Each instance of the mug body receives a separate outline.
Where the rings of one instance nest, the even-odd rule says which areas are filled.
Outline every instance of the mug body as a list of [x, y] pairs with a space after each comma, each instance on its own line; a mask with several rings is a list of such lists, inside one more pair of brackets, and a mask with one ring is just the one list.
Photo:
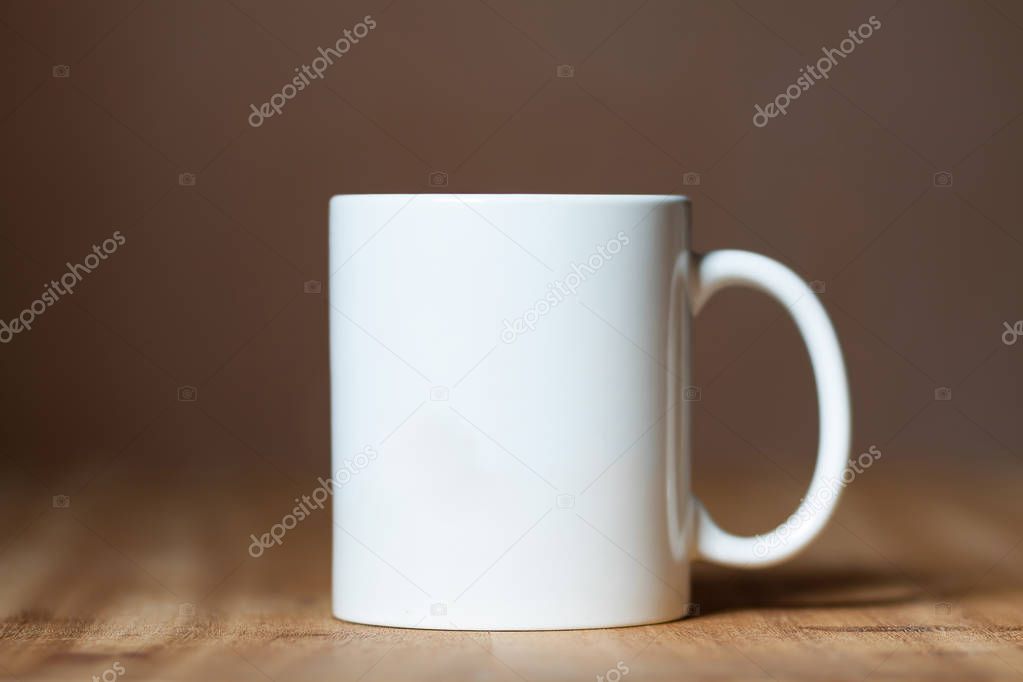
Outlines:
[[688, 399], [690, 313], [674, 264], [690, 245], [689, 206], [684, 197], [615, 195], [430, 195], [338, 195], [330, 201], [329, 261], [333, 530], [333, 613], [338, 618], [362, 623], [407, 627], [501, 630], [612, 627], [673, 620], [688, 613], [690, 515]]

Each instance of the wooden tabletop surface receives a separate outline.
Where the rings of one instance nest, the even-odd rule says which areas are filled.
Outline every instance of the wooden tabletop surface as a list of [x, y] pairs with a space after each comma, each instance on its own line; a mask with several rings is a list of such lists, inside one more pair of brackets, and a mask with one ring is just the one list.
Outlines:
[[[1023, 469], [1018, 463], [967, 470], [937, 463], [922, 469], [916, 464], [895, 462], [854, 482], [833, 525], [813, 548], [791, 563], [766, 571], [744, 572], [702, 565], [695, 568], [693, 598], [699, 605], [699, 616], [663, 625], [593, 631], [532, 633], [418, 631], [364, 626], [334, 620], [329, 613], [329, 518], [324, 514], [308, 519], [279, 550], [253, 560], [244, 550], [253, 521], [229, 500], [191, 490], [147, 517], [132, 500], [73, 497], [67, 507], [18, 508], [19, 523], [0, 549], [0, 679], [27, 680], [411, 680], [719, 680], [723, 679], [902, 680], [1023, 680], [1023, 507], [1019, 492]], [[701, 483], [706, 504], [740, 531], [766, 526], [793, 501], [737, 474]], [[161, 480], [154, 480], [152, 490], [138, 490], [139, 497], [159, 495]], [[733, 495], [733, 486], [743, 486], [751, 492]]]

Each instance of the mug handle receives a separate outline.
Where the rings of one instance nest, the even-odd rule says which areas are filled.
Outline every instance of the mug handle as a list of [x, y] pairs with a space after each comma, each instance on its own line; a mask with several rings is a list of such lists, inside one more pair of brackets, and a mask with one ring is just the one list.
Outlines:
[[843, 487], [842, 480], [850, 450], [851, 416], [847, 378], [841, 350], [832, 324], [814, 292], [789, 268], [768, 257], [740, 250], [716, 250], [703, 255], [687, 253], [680, 257], [682, 268], [687, 272], [693, 312], [697, 314], [715, 292], [735, 284], [763, 291], [784, 305], [792, 317], [807, 347], [817, 388], [819, 423], [819, 441], [816, 465], [808, 491], [797, 509], [786, 522], [766, 534], [746, 537], [730, 534], [719, 527], [698, 499], [693, 498], [694, 530], [693, 540], [696, 558], [734, 567], [749, 568], [765, 567], [785, 561], [804, 549], [821, 531], [834, 511]]

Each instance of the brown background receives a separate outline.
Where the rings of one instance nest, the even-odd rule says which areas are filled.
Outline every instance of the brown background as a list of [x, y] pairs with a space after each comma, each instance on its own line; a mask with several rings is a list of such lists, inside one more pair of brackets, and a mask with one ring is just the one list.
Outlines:
[[[286, 578], [270, 578], [270, 567], [329, 541], [326, 513], [297, 528], [275, 558], [247, 562], [248, 532], [263, 532], [329, 467], [326, 296], [302, 291], [305, 280], [326, 281], [326, 207], [334, 192], [429, 192], [428, 173], [445, 171], [454, 192], [687, 193], [694, 199], [696, 248], [744, 247], [780, 258], [807, 279], [826, 282], [821, 298], [838, 328], [852, 381], [856, 453], [876, 444], [884, 456], [850, 488], [844, 507], [868, 510], [868, 516], [927, 515], [985, 487], [966, 513], [981, 523], [1018, 515], [1023, 429], [1020, 411], [1023, 347], [1002, 344], [1003, 323], [1023, 319], [1023, 227], [1020, 208], [1023, 138], [1023, 4], [1009, 0], [842, 2], [519, 1], [183, 2], [0, 1], [0, 317], [11, 319], [93, 246], [120, 229], [128, 241], [106, 263], [0, 350], [3, 381], [0, 616], [32, 609], [85, 616], [97, 599], [115, 600], [154, 580], [186, 602], [198, 602], [231, 581], [272, 593], [291, 582], [320, 597], [330, 589], [327, 561], [298, 562]], [[723, 523], [739, 532], [763, 531], [785, 518], [809, 479], [817, 437], [813, 385], [804, 349], [783, 311], [755, 294], [731, 290], [717, 298], [696, 325], [696, 488]], [[801, 68], [874, 14], [883, 27], [763, 130], [752, 126], [753, 104], [765, 104], [796, 79]], [[378, 27], [261, 128], [248, 126], [249, 104], [259, 105], [368, 13]], [[964, 564], [947, 574], [976, 581], [999, 562], [1019, 561], [1018, 544], [984, 541], [972, 533], [953, 536]], [[834, 547], [870, 546], [900, 571], [899, 539], [848, 522], [828, 530]], [[65, 592], [8, 586], [24, 557], [41, 558], [40, 578], [69, 586]], [[104, 579], [72, 589], [97, 549], [123, 559]], [[196, 403], [176, 400], [183, 385], [198, 387]], [[897, 505], [872, 503], [898, 484]], [[192, 551], [181, 552], [182, 519], [192, 535]], [[574, 78], [555, 78], [558, 64], [574, 65]], [[687, 171], [701, 174], [699, 186], [682, 186]], [[196, 186], [179, 186], [180, 173], [196, 173]], [[940, 386], [952, 388], [951, 402], [933, 399]], [[951, 172], [952, 186], [935, 186], [938, 172]], [[69, 508], [53, 508], [53, 495], [69, 495]], [[52, 77], [59, 64], [70, 65], [70, 78]], [[68, 538], [56, 552], [50, 538]]]

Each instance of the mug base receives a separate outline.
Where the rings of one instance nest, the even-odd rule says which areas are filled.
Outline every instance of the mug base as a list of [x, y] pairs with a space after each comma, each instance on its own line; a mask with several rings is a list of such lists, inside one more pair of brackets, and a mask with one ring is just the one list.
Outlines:
[[391, 620], [349, 616], [333, 613], [333, 617], [337, 620], [351, 624], [398, 629], [477, 632], [521, 632], [586, 630], [635, 627], [667, 623], [689, 618], [689, 614], [681, 614], [673, 616], [611, 621], [596, 623], [580, 623], [576, 621], [517, 623], [500, 622], [478, 623], [455, 623], [440, 616], [423, 618], [416, 622], [400, 622]]

